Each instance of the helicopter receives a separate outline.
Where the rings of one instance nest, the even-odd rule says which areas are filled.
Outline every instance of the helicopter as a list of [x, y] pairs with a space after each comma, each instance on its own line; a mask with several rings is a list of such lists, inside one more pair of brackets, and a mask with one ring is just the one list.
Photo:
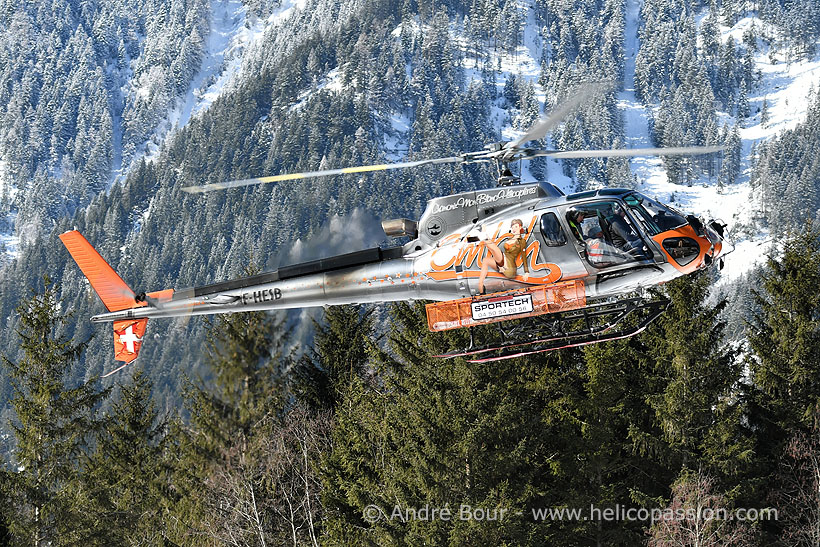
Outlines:
[[524, 144], [541, 139], [590, 96], [601, 91], [600, 84], [586, 84], [515, 140], [490, 144], [482, 150], [448, 157], [269, 176], [182, 188], [191, 194], [281, 181], [446, 164], [495, 163], [498, 184], [491, 188], [431, 198], [419, 220], [394, 219], [381, 222], [387, 237], [410, 238], [406, 244], [383, 248], [377, 247], [278, 268], [274, 271], [192, 288], [135, 293], [80, 233], [74, 229], [59, 236], [108, 311], [90, 318], [92, 322], [113, 322], [115, 359], [127, 365], [139, 356], [148, 319], [319, 306], [425, 300], [429, 329], [434, 332], [497, 323], [503, 336], [498, 345], [475, 347], [471, 332], [469, 347], [436, 357], [466, 356], [472, 362], [485, 362], [628, 337], [642, 331], [664, 311], [669, 301], [628, 296], [723, 261], [731, 246], [724, 237], [725, 223], [684, 214], [629, 188], [604, 188], [565, 195], [557, 186], [545, 181], [525, 183], [512, 173], [511, 164], [538, 157], [573, 158], [709, 154], [724, 149], [720, 146], [561, 151], [527, 148]]

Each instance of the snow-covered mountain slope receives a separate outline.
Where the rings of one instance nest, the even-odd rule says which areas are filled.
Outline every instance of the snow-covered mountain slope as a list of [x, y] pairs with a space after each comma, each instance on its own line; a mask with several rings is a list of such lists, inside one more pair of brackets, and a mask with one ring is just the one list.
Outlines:
[[[722, 186], [703, 176], [688, 186], [670, 184], [660, 158], [634, 158], [629, 164], [638, 189], [682, 210], [725, 220], [737, 240], [738, 252], [728, 261], [722, 277], [732, 279], [766, 254], [766, 234], [755, 225], [760, 205], [749, 184], [752, 146], [801, 121], [807, 108], [807, 93], [820, 76], [820, 58], [790, 63], [770, 54], [768, 46], [760, 40], [754, 62], [761, 78], [748, 99], [752, 114], [741, 129], [743, 168], [736, 184]], [[210, 0], [209, 31], [204, 48], [204, 57], [185, 94], [173, 102], [163, 122], [159, 123], [151, 137], [130, 158], [129, 165], [120, 166], [114, 176], [125, 176], [134, 159], [156, 156], [164, 141], [213, 104], [215, 100], [271, 64], [271, 49], [288, 49], [303, 26], [321, 26], [339, 22], [357, 9], [358, 1], [343, 5], [339, 17], [330, 17], [326, 0], [285, 0], [261, 19], [250, 13], [240, 0]], [[552, 102], [538, 82], [542, 60], [551, 58], [546, 26], [537, 20], [534, 0], [524, 0], [516, 4], [522, 32], [520, 43], [512, 52], [498, 47], [479, 52], [468, 35], [464, 18], [452, 18], [449, 29], [452, 41], [458, 45], [465, 82], [482, 81], [481, 67], [497, 67], [497, 97], [490, 106], [493, 131], [501, 139], [512, 139], [524, 129], [520, 113], [503, 99], [504, 87], [512, 77], [532, 83], [542, 110]], [[648, 122], [654, 106], [644, 106], [635, 95], [635, 61], [641, 46], [639, 39], [641, 0], [626, 0], [623, 44], [624, 58], [624, 79], [617, 98], [627, 148], [652, 146]], [[406, 108], [398, 108], [388, 116], [390, 128], [384, 132], [381, 147], [384, 157], [400, 161], [408, 151], [413, 122]], [[341, 65], [318, 77], [318, 85], [304, 90], [290, 108], [299, 109], [316, 91], [342, 91]], [[578, 189], [574, 180], [566, 176], [560, 161], [550, 160], [545, 163], [545, 177], [568, 192]], [[731, 27], [720, 27], [722, 42], [731, 36], [739, 43], [745, 31], [753, 25], [761, 29], [765, 24], [756, 17], [746, 16]], [[148, 84], [144, 77], [129, 82], [123, 94], [143, 95]], [[15, 254], [16, 239], [8, 233], [2, 239], [7, 254]], [[416, 17], [414, 30], [423, 34], [429, 30], [429, 20], [422, 24]], [[735, 118], [723, 112], [718, 123], [732, 125]], [[762, 123], [763, 100], [767, 103], [768, 123]], [[391, 35], [400, 41], [400, 25]], [[547, 137], [546, 146], [559, 147]], [[524, 166], [524, 178], [531, 175]]]
[[[0, 264], [5, 260], [16, 258], [18, 251], [19, 239], [8, 226], [0, 226]], [[0, 161], [0, 199], [13, 199], [16, 189], [10, 183], [6, 171], [7, 165], [5, 161]]]
[[[189, 122], [192, 117], [207, 110], [217, 98], [229, 91], [244, 78], [253, 78], [244, 68], [247, 56], [258, 52], [265, 34], [275, 32], [277, 28], [285, 24], [305, 7], [305, 0], [285, 0], [265, 18], [260, 18], [250, 13], [241, 0], [210, 0], [210, 27], [204, 58], [184, 97], [176, 101], [164, 122], [160, 124], [154, 134], [146, 143], [142, 151], [148, 159], [155, 157], [162, 143]], [[128, 174], [125, 168], [122, 176]]]
[[[758, 50], [754, 57], [754, 69], [759, 72], [760, 78], [749, 98], [750, 114], [740, 132], [742, 147], [742, 168], [737, 183], [720, 188], [715, 181], [702, 177], [690, 186], [671, 184], [668, 180], [660, 158], [636, 158], [631, 161], [631, 167], [637, 178], [639, 190], [680, 209], [710, 218], [719, 218], [728, 224], [728, 231], [735, 244], [735, 252], [728, 256], [721, 274], [721, 282], [731, 281], [763, 261], [772, 247], [767, 231], [755, 222], [762, 216], [760, 198], [750, 184], [754, 146], [762, 141], [773, 137], [783, 130], [790, 129], [805, 118], [810, 92], [820, 84], [820, 54], [809, 61], [784, 62], [783, 55], [770, 56], [770, 49], [762, 40], [758, 40]], [[652, 145], [647, 124], [646, 108], [635, 99], [633, 85], [635, 57], [640, 46], [637, 31], [639, 12], [639, 0], [627, 0], [626, 51], [626, 70], [623, 92], [619, 94], [619, 106], [623, 109], [628, 146], [635, 148]], [[745, 31], [754, 25], [759, 29], [766, 26], [758, 17], [746, 16], [731, 27], [721, 26], [721, 40], [726, 41], [730, 36], [739, 43]], [[721, 122], [733, 125], [736, 119], [726, 113], [720, 113]], [[769, 119], [764, 123], [762, 112], [766, 101]]]

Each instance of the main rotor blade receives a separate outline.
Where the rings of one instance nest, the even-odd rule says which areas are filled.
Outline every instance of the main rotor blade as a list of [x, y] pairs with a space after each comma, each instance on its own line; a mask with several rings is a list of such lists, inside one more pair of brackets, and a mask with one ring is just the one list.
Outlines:
[[549, 130], [556, 126], [579, 106], [588, 99], [595, 95], [606, 91], [612, 87], [612, 82], [593, 82], [580, 85], [572, 90], [568, 99], [559, 105], [547, 116], [541, 118], [520, 137], [507, 143], [504, 148], [509, 149], [519, 148], [523, 144], [529, 141], [536, 140], [543, 138]]
[[294, 173], [238, 180], [221, 183], [215, 183], [198, 186], [183, 187], [182, 190], [188, 193], [202, 193], [210, 191], [241, 187], [267, 183], [318, 177], [369, 172], [414, 167], [430, 164], [461, 163], [467, 160], [463, 156], [448, 157], [387, 164], [378, 164], [308, 172]]
[[539, 150], [528, 152], [526, 157], [549, 157], [558, 159], [581, 158], [618, 157], [653, 156], [694, 155], [712, 153], [724, 150], [726, 146], [705, 146], [701, 147], [680, 147], [658, 148], [618, 149], [594, 150], [562, 151]]

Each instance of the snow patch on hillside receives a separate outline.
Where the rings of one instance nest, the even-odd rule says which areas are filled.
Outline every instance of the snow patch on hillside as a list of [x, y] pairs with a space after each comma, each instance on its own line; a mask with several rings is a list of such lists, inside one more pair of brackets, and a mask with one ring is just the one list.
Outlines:
[[[754, 58], [756, 70], [760, 70], [761, 80], [749, 97], [751, 115], [740, 130], [742, 145], [742, 170], [736, 183], [720, 189], [715, 181], [704, 177], [687, 186], [669, 183], [661, 158], [656, 157], [634, 158], [629, 163], [637, 178], [639, 191], [686, 212], [709, 218], [719, 218], [728, 224], [729, 238], [734, 238], [735, 251], [726, 257], [726, 265], [721, 275], [721, 283], [736, 279], [755, 265], [763, 262], [772, 245], [765, 230], [752, 224], [759, 215], [759, 200], [750, 185], [753, 145], [794, 126], [805, 118], [810, 90], [820, 81], [820, 55], [809, 61], [771, 64], [768, 46], [758, 40], [758, 50]], [[625, 38], [625, 89], [618, 95], [619, 105], [623, 111], [628, 147], [652, 146], [647, 124], [648, 112], [634, 96], [635, 58], [640, 47], [638, 36], [639, 0], [627, 0]], [[760, 29], [764, 24], [756, 17], [745, 17], [731, 27], [721, 27], [721, 39], [725, 42], [731, 35], [739, 44], [745, 31], [753, 25]], [[760, 122], [764, 98], [768, 103], [769, 121], [765, 126]], [[736, 120], [728, 114], [720, 113], [721, 120], [732, 126]], [[750, 237], [743, 235], [751, 229], [757, 233]]]
[[191, 85], [177, 122], [180, 127], [185, 125], [194, 113], [207, 109], [221, 93], [237, 71], [244, 47], [261, 31], [261, 21], [250, 27], [246, 25], [246, 9], [240, 0], [211, 0], [211, 21], [205, 57], [201, 68]]
[[[19, 245], [20, 239], [12, 233], [0, 233], [0, 264], [6, 258], [15, 259], [19, 254]], [[10, 181], [7, 174], [7, 162], [0, 159], [0, 199], [7, 198], [11, 201], [14, 197], [18, 190]], [[5, 219], [0, 218], [0, 228], [4, 225], [13, 225], [13, 216], [10, 212]]]
[[286, 20], [305, 6], [306, 0], [286, 0], [266, 18], [260, 19], [248, 13], [241, 0], [211, 0], [211, 21], [205, 54], [200, 70], [194, 78], [186, 95], [169, 114], [165, 123], [160, 125], [154, 135], [146, 144], [146, 158], [153, 159], [157, 154], [163, 141], [186, 125], [193, 117], [207, 110], [218, 98], [238, 84], [244, 78], [243, 63], [249, 51], [261, 44], [265, 33]]
[[411, 121], [408, 114], [396, 112], [390, 115], [389, 122], [390, 126], [383, 140], [383, 145], [382, 149], [386, 158], [392, 162], [404, 161], [407, 155], [409, 144], [409, 137], [411, 129]]
[[[638, 101], [635, 95], [635, 82], [636, 58], [640, 45], [638, 34], [640, 15], [640, 7], [637, 0], [627, 0], [625, 15], [626, 20], [624, 36], [625, 40], [624, 89], [617, 95], [618, 105], [623, 113], [626, 147], [631, 148], [651, 147], [651, 143], [647, 121], [649, 114], [643, 104]], [[633, 171], [635, 166], [633, 159]]]
[[301, 110], [307, 103], [310, 98], [317, 92], [323, 90], [334, 92], [342, 91], [343, 85], [339, 68], [340, 67], [336, 67], [331, 70], [312, 87], [301, 92], [298, 96], [297, 101], [289, 107], [289, 111]]
[[12, 234], [4, 234], [0, 233], [0, 264], [2, 264], [4, 258], [15, 259], [19, 256], [20, 247], [20, 238]]
[[[517, 128], [513, 126], [515, 112], [509, 112], [504, 106], [503, 91], [506, 83], [511, 77], [516, 76], [532, 83], [543, 114], [546, 103], [546, 93], [537, 81], [540, 74], [540, 60], [544, 53], [545, 44], [541, 34], [542, 30], [536, 19], [535, 11], [536, 7], [533, 1], [517, 2], [517, 7], [524, 22], [522, 43], [511, 54], [500, 51], [491, 51], [487, 64], [500, 68], [496, 81], [496, 95], [499, 97], [491, 107], [491, 116], [498, 134], [503, 141], [510, 141], [520, 137], [527, 128]], [[464, 67], [466, 81], [481, 80], [481, 72], [479, 68], [479, 59], [470, 56], [469, 40], [463, 28], [452, 28], [453, 32], [465, 58]], [[547, 159], [546, 164], [546, 174], [544, 178], [567, 193], [574, 192], [574, 181], [563, 173], [561, 161]], [[522, 162], [521, 180], [536, 180], [530, 171], [528, 162]], [[546, 139], [546, 146], [551, 147], [550, 135]]]
[[0, 160], [0, 198], [3, 196], [4, 192], [8, 192], [8, 197], [13, 198], [17, 190], [14, 186], [9, 179], [8, 174], [8, 164], [5, 160]]
[[[792, 129], [804, 119], [809, 106], [809, 98], [812, 91], [817, 89], [820, 78], [820, 53], [810, 60], [789, 61], [786, 52], [779, 52], [771, 56], [768, 48], [762, 40], [758, 39], [758, 51], [755, 57], [755, 69], [760, 71], [762, 79], [749, 98], [750, 107], [753, 114], [749, 119], [749, 126], [744, 133], [744, 139], [768, 139], [785, 130]], [[723, 41], [731, 37], [737, 42], [741, 42], [744, 32], [754, 27], [759, 35], [767, 25], [755, 17], [747, 16], [740, 20], [732, 27], [720, 27]], [[770, 117], [765, 127], [759, 122], [764, 99], [768, 102]]]
[[184, 126], [192, 116], [209, 108], [212, 103], [227, 90], [241, 80], [242, 64], [246, 51], [260, 43], [265, 32], [272, 27], [284, 21], [298, 10], [303, 8], [306, 0], [286, 0], [264, 20], [249, 15], [241, 0], [211, 0], [212, 17], [206, 57], [199, 73], [194, 80], [177, 124], [180, 127]]
[[[750, 186], [752, 147], [762, 141], [774, 138], [780, 133], [793, 128], [805, 119], [808, 110], [810, 93], [820, 82], [820, 53], [812, 59], [785, 63], [785, 53], [770, 55], [770, 48], [758, 38], [756, 52], [754, 56], [755, 70], [760, 72], [761, 79], [748, 97], [751, 114], [740, 131], [742, 146], [743, 170], [739, 179], [741, 185]], [[762, 229], [755, 237], [738, 241], [736, 252], [727, 259], [735, 261], [740, 267], [725, 268], [722, 279], [730, 280], [737, 278], [755, 265], [762, 264], [772, 249], [773, 242]], [[756, 17], [746, 16], [731, 27], [721, 26], [722, 39], [726, 40], [730, 36], [739, 44], [745, 31], [753, 26], [760, 30], [766, 25]], [[733, 207], [739, 222], [749, 222], [759, 211], [759, 200], [749, 189], [747, 201], [736, 200]], [[764, 100], [767, 104], [769, 118], [766, 124], [762, 123]]]

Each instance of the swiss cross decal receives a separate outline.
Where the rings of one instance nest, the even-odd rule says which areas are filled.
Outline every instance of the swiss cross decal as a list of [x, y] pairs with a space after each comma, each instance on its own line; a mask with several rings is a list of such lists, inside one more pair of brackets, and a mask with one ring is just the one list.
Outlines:
[[122, 320], [114, 322], [114, 345], [115, 359], [121, 361], [130, 362], [137, 358], [146, 329], [147, 319], [138, 319], [134, 320]]
[[133, 331], [133, 325], [129, 325], [123, 332], [118, 332], [119, 337], [120, 341], [124, 344], [127, 352], [132, 353], [136, 353], [134, 344], [137, 342], [141, 342], [142, 338], [137, 336]]

